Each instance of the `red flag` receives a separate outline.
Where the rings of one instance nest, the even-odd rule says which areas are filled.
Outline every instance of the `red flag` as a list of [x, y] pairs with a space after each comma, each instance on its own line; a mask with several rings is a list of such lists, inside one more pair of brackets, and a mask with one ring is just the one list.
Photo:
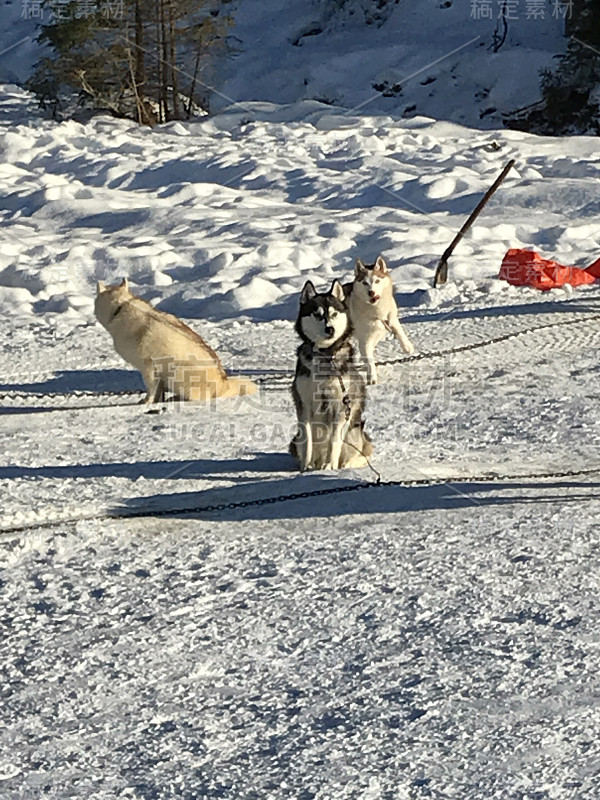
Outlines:
[[544, 290], [561, 287], [568, 283], [572, 286], [595, 283], [596, 278], [600, 278], [600, 258], [586, 269], [562, 265], [555, 261], [543, 258], [535, 251], [517, 248], [508, 250], [502, 262], [498, 278], [503, 279], [516, 286], [530, 286], [537, 289]]

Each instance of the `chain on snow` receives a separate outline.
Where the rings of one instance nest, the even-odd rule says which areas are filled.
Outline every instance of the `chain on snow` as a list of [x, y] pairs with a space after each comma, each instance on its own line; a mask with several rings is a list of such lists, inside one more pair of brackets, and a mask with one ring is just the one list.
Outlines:
[[[584, 323], [600, 320], [600, 314], [583, 313], [586, 315], [582, 318], [555, 321], [508, 332], [492, 338], [440, 350], [422, 352], [412, 355], [377, 362], [377, 366], [389, 366], [399, 364], [405, 364], [474, 350], [500, 343], [524, 335], [547, 329]], [[283, 372], [271, 376], [265, 375], [254, 379], [258, 384], [267, 386], [283, 381], [288, 382], [293, 376], [294, 372]]]
[[[240, 501], [182, 508], [117, 510], [112, 512], [68, 519], [26, 523], [0, 529], [0, 534], [8, 534], [35, 528], [47, 528], [62, 524], [74, 524], [81, 522], [120, 520], [185, 515], [219, 513], [313, 498], [383, 487], [410, 488], [421, 486], [474, 483], [498, 483], [510, 481], [559, 479], [600, 475], [600, 466], [594, 468], [541, 473], [502, 475], [495, 473], [476, 475], [383, 481], [378, 473], [375, 482], [358, 482], [348, 485]], [[473, 350], [499, 343], [530, 333], [552, 328], [600, 320], [600, 314], [587, 314], [584, 318], [564, 320], [530, 327], [511, 332], [486, 340], [437, 351], [426, 352], [391, 360], [380, 362], [381, 366], [406, 363]], [[0, 400], [62, 399], [71, 398], [125, 397], [139, 395], [137, 390], [90, 392], [77, 390], [72, 392], [32, 393], [11, 391], [0, 393]], [[271, 376], [263, 375], [254, 379], [263, 386], [282, 381], [289, 381], [293, 373], [280, 373]], [[69, 404], [64, 410], [74, 408]], [[595, 494], [585, 499], [595, 499]], [[60, 406], [51, 410], [62, 410]]]
[[[504, 342], [517, 337], [543, 330], [600, 320], [600, 314], [592, 314], [584, 312], [586, 316], [546, 323], [513, 331], [488, 339], [434, 351], [428, 351], [393, 359], [378, 362], [379, 367], [410, 363], [474, 350]], [[76, 390], [68, 392], [23, 392], [10, 390], [0, 393], [0, 401], [36, 400], [35, 401], [107, 398], [116, 397], [131, 397], [142, 395], [141, 391], [134, 390], [112, 391], [88, 391]], [[262, 374], [252, 379], [263, 388], [286, 388], [295, 373], [291, 371], [279, 371], [274, 375]], [[47, 410], [68, 410], [74, 406], [66, 405], [62, 407], [52, 407]], [[86, 406], [76, 406], [75, 409], [96, 407], [90, 404]], [[41, 404], [40, 411], [45, 408]]]
[[507, 341], [514, 338], [531, 333], [552, 328], [580, 324], [587, 322], [600, 320], [600, 314], [587, 314], [584, 318], [561, 320], [521, 329], [517, 331], [512, 331], [489, 339], [432, 352], [419, 353], [401, 358], [378, 362], [383, 366], [392, 365], [400, 363], [407, 363], [434, 357], [440, 357], [473, 350]]
[[13, 390], [0, 393], [0, 400], [58, 399], [72, 398], [76, 399], [80, 399], [104, 397], [121, 397], [141, 395], [141, 391], [137, 390], [121, 390], [115, 391], [111, 390], [103, 391], [96, 391], [74, 390], [66, 392], [19, 392]]
[[[233, 502], [184, 507], [153, 509], [125, 509], [104, 513], [64, 519], [57, 519], [44, 522], [26, 522], [10, 527], [0, 528], [0, 536], [21, 532], [30, 529], [39, 529], [52, 528], [58, 525], [69, 525], [85, 522], [96, 522], [133, 519], [174, 517], [180, 515], [214, 514], [319, 497], [388, 487], [403, 488], [428, 487], [438, 485], [444, 485], [478, 483], [497, 483], [528, 480], [533, 481], [600, 475], [600, 466], [594, 468], [579, 470], [569, 470], [553, 472], [504, 475], [493, 473], [474, 476], [462, 476], [367, 482], [358, 482], [347, 485]], [[595, 493], [583, 498], [587, 500], [598, 499]]]

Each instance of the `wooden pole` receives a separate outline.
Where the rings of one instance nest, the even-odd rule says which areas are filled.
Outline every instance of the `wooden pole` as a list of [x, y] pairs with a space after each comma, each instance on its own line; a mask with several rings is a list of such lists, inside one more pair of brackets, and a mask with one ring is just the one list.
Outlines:
[[434, 287], [445, 284], [448, 276], [448, 260], [455, 248], [470, 228], [493, 194], [505, 178], [508, 173], [515, 163], [515, 159], [511, 159], [507, 164], [466, 221], [449, 246], [444, 252], [437, 266], [433, 284]]

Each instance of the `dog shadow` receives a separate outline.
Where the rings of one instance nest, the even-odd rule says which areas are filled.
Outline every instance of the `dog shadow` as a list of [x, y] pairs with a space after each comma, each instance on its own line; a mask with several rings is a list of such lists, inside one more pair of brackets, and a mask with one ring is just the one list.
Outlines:
[[56, 371], [53, 377], [37, 382], [24, 383], [10, 382], [0, 383], [0, 391], [19, 391], [37, 393], [70, 393], [80, 391], [98, 392], [111, 391], [144, 391], [144, 386], [140, 373], [134, 370], [118, 369], [103, 369], [98, 370], [64, 370]]
[[34, 479], [105, 478], [122, 478], [135, 481], [141, 478], [155, 480], [193, 479], [198, 480], [227, 476], [237, 482], [252, 481], [252, 477], [247, 477], [244, 473], [258, 474], [289, 473], [296, 471], [296, 464], [292, 456], [286, 453], [254, 453], [251, 458], [236, 458], [217, 460], [209, 459], [144, 461], [138, 462], [116, 462], [25, 467], [16, 465], [0, 466], [0, 480], [22, 478]]
[[[111, 510], [115, 513], [136, 515], [136, 511], [170, 512], [165, 518], [181, 518], [216, 521], [238, 521], [301, 520], [356, 515], [373, 519], [378, 515], [437, 510], [451, 510], [532, 503], [570, 503], [590, 500], [590, 495], [584, 492], [565, 496], [565, 490], [590, 489], [590, 483], [564, 481], [541, 484], [535, 482], [438, 484], [410, 487], [378, 485], [374, 483], [362, 483], [353, 477], [325, 476], [320, 472], [310, 475], [297, 473], [293, 478], [278, 477], [272, 480], [250, 481], [244, 484], [201, 491], [154, 495], [134, 498]], [[249, 503], [243, 507], [237, 507], [238, 503]]]

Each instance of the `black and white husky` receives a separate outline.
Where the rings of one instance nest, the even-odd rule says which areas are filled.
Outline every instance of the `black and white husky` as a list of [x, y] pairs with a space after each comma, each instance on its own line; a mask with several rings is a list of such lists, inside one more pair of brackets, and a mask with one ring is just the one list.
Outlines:
[[297, 365], [292, 390], [298, 421], [298, 430], [290, 445], [290, 452], [298, 460], [301, 470], [355, 468], [365, 466], [373, 451], [370, 439], [363, 429], [363, 416], [367, 387], [354, 362], [354, 353], [351, 341], [352, 330], [341, 284], [336, 279], [327, 293], [317, 293], [311, 281], [306, 282], [301, 294], [299, 313], [295, 328], [302, 342], [297, 352]]

